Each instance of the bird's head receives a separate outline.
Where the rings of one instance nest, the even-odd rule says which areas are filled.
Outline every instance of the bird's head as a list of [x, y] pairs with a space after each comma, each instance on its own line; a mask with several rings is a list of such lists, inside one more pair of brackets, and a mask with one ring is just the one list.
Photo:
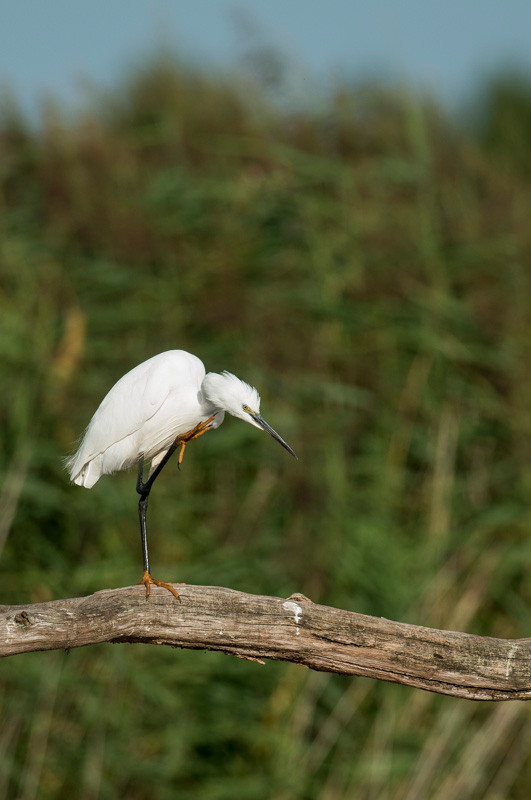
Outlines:
[[208, 373], [205, 377], [202, 384], [203, 397], [218, 410], [223, 410], [234, 416], [243, 420], [268, 433], [295, 457], [297, 456], [292, 449], [263, 418], [260, 413], [260, 395], [256, 389], [225, 370], [221, 373]]

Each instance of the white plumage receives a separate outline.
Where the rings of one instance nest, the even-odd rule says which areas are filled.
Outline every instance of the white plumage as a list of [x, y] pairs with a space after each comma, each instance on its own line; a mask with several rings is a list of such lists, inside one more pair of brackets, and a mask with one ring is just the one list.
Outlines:
[[[121, 378], [106, 395], [90, 421], [78, 451], [66, 462], [72, 482], [90, 489], [101, 476], [131, 467], [141, 459], [152, 460], [151, 471], [158, 465], [176, 438], [189, 432], [199, 423], [215, 415], [208, 428], [215, 429], [221, 425], [226, 411], [258, 427], [264, 427], [254, 419], [260, 412], [260, 397], [257, 390], [227, 372], [205, 374], [205, 367], [199, 358], [183, 350], [172, 350], [157, 355], [135, 367]], [[246, 406], [252, 413], [244, 411]]]
[[[139, 365], [123, 376], [106, 395], [90, 421], [78, 451], [66, 461], [71, 481], [90, 489], [102, 475], [125, 469], [138, 463], [137, 491], [140, 496], [139, 512], [144, 570], [142, 581], [148, 597], [153, 584], [169, 590], [178, 598], [178, 593], [171, 584], [154, 580], [150, 574], [147, 538], [147, 503], [153, 483], [176, 448], [181, 445], [180, 462], [187, 442], [222, 424], [226, 412], [266, 431], [293, 455], [293, 450], [269, 425], [260, 414], [260, 397], [256, 389], [227, 372], [205, 374], [204, 364], [196, 356], [181, 350], [172, 350], [157, 355]], [[143, 481], [143, 462], [150, 459], [151, 463], [148, 479]]]

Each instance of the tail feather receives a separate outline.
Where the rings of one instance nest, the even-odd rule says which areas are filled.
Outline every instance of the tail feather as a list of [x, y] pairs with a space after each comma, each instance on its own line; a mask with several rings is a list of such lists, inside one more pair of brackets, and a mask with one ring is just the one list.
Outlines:
[[76, 453], [75, 455], [66, 460], [66, 466], [72, 482], [80, 486], [87, 488], [91, 488], [98, 480], [101, 476], [102, 472], [102, 455], [100, 454], [84, 464], [80, 464]]

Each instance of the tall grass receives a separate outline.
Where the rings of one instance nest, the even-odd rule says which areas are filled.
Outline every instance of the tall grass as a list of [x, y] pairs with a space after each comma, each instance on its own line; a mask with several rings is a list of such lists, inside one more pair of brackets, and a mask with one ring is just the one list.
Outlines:
[[[159, 351], [180, 346], [201, 356], [209, 369], [229, 369], [260, 388], [264, 414], [297, 450], [298, 463], [253, 430], [230, 421], [189, 448], [180, 474], [170, 462], [151, 502], [150, 548], [155, 576], [285, 596], [300, 590], [316, 601], [410, 622], [504, 637], [528, 636], [531, 392], [530, 234], [531, 190], [508, 146], [490, 153], [424, 101], [396, 91], [339, 91], [324, 114], [278, 112], [262, 101], [248, 105], [231, 85], [164, 65], [146, 70], [72, 122], [50, 108], [35, 132], [11, 111], [0, 126], [0, 418], [1, 596], [4, 603], [47, 600], [135, 582], [141, 567], [133, 474], [104, 479], [90, 492], [69, 485], [61, 463], [107, 390], [128, 368]], [[0, 670], [0, 796], [22, 798], [259, 798], [323, 800], [527, 799], [531, 774], [528, 752], [529, 714], [524, 704], [476, 704], [362, 679], [346, 679], [279, 664], [262, 667], [214, 654], [148, 648], [99, 646], [70, 652], [26, 655], [3, 663]]]

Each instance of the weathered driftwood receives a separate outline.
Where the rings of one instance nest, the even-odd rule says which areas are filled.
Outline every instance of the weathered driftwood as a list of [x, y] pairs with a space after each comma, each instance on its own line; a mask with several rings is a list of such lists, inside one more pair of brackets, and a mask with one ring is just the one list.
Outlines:
[[317, 670], [370, 677], [458, 697], [480, 700], [531, 699], [531, 639], [505, 640], [426, 628], [363, 615], [317, 604], [298, 594], [286, 599], [253, 595], [218, 587], [188, 585], [179, 587], [180, 599], [176, 600], [168, 591], [154, 587], [147, 602], [143, 586], [101, 591], [90, 596], [22, 606], [0, 606], [0, 657], [32, 651], [72, 648], [102, 642], [140, 642], [196, 649], [216, 650], [252, 660], [270, 659], [290, 661]]

